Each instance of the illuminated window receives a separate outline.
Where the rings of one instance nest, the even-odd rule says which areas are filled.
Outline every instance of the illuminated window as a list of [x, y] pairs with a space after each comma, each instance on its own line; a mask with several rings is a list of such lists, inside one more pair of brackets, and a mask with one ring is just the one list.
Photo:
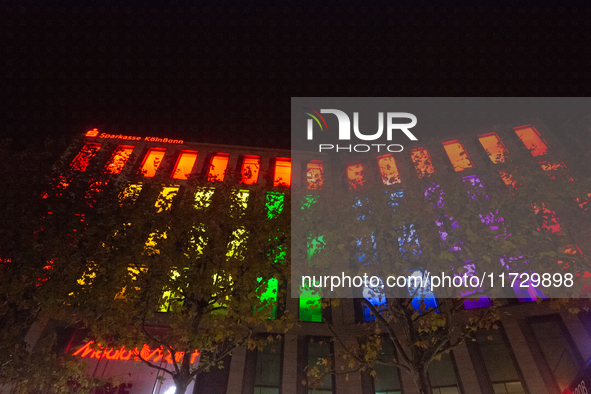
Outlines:
[[107, 165], [106, 170], [109, 174], [117, 175], [121, 173], [130, 156], [134, 149], [134, 146], [119, 145], [114, 152], [112, 156]]
[[193, 168], [196, 161], [198, 152], [196, 151], [187, 151], [183, 150], [179, 156], [171, 177], [174, 179], [178, 179], [187, 180], [192, 171]]
[[307, 176], [306, 174], [307, 179], [308, 189], [317, 190], [321, 189], [323, 185], [324, 177], [324, 169], [323, 162], [318, 160], [313, 160], [307, 163]]
[[[276, 316], [277, 310], [277, 303], [278, 281], [276, 278], [272, 278], [267, 281], [265, 292], [260, 293], [257, 288], [258, 297], [261, 302], [261, 308], [269, 308], [269, 313], [268, 317], [273, 320]], [[257, 278], [259, 284], [262, 280], [262, 278]]]
[[163, 232], [156, 230], [149, 235], [144, 248], [149, 256], [154, 256], [152, 255], [160, 254], [160, 249], [156, 247], [159, 241], [168, 237], [166, 231]]
[[240, 260], [244, 260], [244, 253], [246, 250], [246, 241], [248, 237], [247, 231], [244, 227], [240, 227], [233, 231], [233, 232], [228, 243], [226, 256], [231, 258], [235, 258]]
[[505, 146], [496, 133], [492, 132], [492, 133], [485, 134], [478, 136], [479, 140], [486, 152], [492, 162], [496, 164], [505, 162], [505, 156], [507, 152]]
[[274, 182], [274, 186], [291, 186], [291, 158], [276, 158], [275, 167]]
[[198, 209], [208, 208], [212, 201], [212, 197], [215, 189], [212, 187], [197, 187], [195, 194], [195, 208]]
[[223, 182], [225, 174], [229, 159], [229, 153], [218, 153], [212, 158], [208, 172], [207, 177], [208, 181], [215, 182]]
[[170, 209], [172, 203], [172, 199], [176, 196], [179, 190], [179, 186], [169, 186], [167, 187], [163, 187], [155, 203], [155, 207], [158, 208], [157, 212], [159, 213]]
[[411, 151], [411, 158], [417, 171], [419, 178], [427, 177], [434, 173], [434, 169], [430, 155], [427, 149], [423, 148], [416, 148]]
[[241, 172], [241, 179], [240, 183], [247, 184], [257, 184], [260, 167], [260, 157], [258, 156], [246, 155], [244, 158], [242, 167]]
[[101, 144], [93, 143], [86, 143], [81, 150], [74, 159], [71, 164], [70, 168], [75, 171], [85, 171], [90, 161], [97, 153], [101, 149]]
[[543, 223], [542, 227], [545, 231], [549, 231], [558, 235], [561, 235], [561, 227], [558, 222], [558, 218], [555, 211], [550, 210], [547, 203], [543, 203], [539, 204], [534, 203], [532, 206], [536, 215], [541, 214]]
[[347, 167], [347, 178], [349, 182], [349, 189], [355, 189], [359, 188], [363, 186], [365, 182], [364, 177], [364, 169], [362, 164], [355, 164]]
[[299, 300], [299, 318], [301, 321], [314, 322], [322, 322], [322, 318], [321, 297], [313, 290], [301, 288], [301, 292]]
[[246, 211], [248, 204], [249, 194], [249, 190], [233, 190], [231, 195], [230, 212], [230, 217], [240, 216], [244, 215]]
[[144, 159], [142, 164], [141, 171], [142, 175], [146, 177], [154, 177], [155, 174], [161, 163], [167, 149], [159, 148], [150, 148]]
[[458, 140], [454, 140], [443, 143], [444, 148], [449, 158], [455, 172], [463, 171], [465, 169], [473, 167], [473, 164], [467, 152], [462, 144]]
[[[127, 274], [130, 279], [131, 279], [132, 283], [137, 280], [138, 275], [141, 273], [145, 273], [149, 270], [145, 267], [140, 267], [140, 269], [133, 267], [129, 266], [127, 269]], [[125, 294], [127, 288], [128, 287], [124, 286], [121, 291], [115, 297], [115, 299], [126, 299], [127, 295]], [[139, 287], [135, 287], [133, 288], [135, 291], [139, 291], [140, 289]]]
[[547, 143], [542, 139], [538, 131], [532, 126], [524, 126], [513, 129], [519, 138], [534, 157], [547, 154], [549, 150]]
[[128, 200], [131, 202], [135, 202], [138, 198], [143, 186], [142, 184], [130, 184], [125, 187], [125, 189], [120, 193], [119, 198], [119, 200], [121, 204]]
[[284, 200], [285, 198], [284, 193], [272, 192], [266, 192], [266, 200], [265, 205], [267, 209], [267, 214], [269, 219], [273, 219], [279, 216], [279, 214], [283, 211], [284, 207]]
[[170, 278], [173, 283], [171, 283], [171, 286], [166, 286], [163, 292], [162, 300], [161, 301], [162, 303], [159, 308], [158, 312], [168, 312], [177, 308], [182, 307], [183, 303], [183, 298], [180, 291], [174, 283], [179, 276], [180, 278], [180, 274], [177, 270], [173, 270], [170, 275]]
[[386, 155], [378, 156], [377, 158], [380, 171], [382, 178], [383, 184], [390, 185], [402, 182], [401, 181], [400, 176], [396, 163], [396, 162], [392, 154], [388, 154]]

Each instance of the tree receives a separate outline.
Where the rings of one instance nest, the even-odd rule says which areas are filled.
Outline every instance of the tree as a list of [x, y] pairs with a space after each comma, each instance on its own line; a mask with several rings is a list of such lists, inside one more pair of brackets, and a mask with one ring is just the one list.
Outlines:
[[[414, 157], [419, 177], [413, 180], [406, 179], [403, 189], [395, 181], [372, 187], [363, 183], [364, 176], [350, 176], [350, 194], [319, 193], [293, 197], [306, 202], [300, 218], [294, 218], [293, 247], [298, 256], [309, 256], [292, 261], [299, 279], [304, 275], [313, 276], [310, 282], [325, 300], [323, 306], [335, 305], [335, 296], [359, 297], [368, 320], [361, 328], [358, 342], [347, 341], [347, 330], [328, 324], [347, 367], [333, 373], [372, 372], [377, 364], [392, 365], [411, 375], [420, 394], [432, 393], [427, 374], [428, 366], [472, 337], [478, 329], [494, 329], [503, 309], [501, 298], [552, 299], [551, 304], [576, 312], [589, 304], [576, 297], [589, 297], [589, 264], [580, 249], [589, 235], [588, 193], [591, 189], [588, 173], [579, 174], [571, 173], [563, 160], [550, 152], [534, 162], [528, 152], [511, 157], [501, 150], [500, 157], [493, 157], [495, 164], [472, 174], [467, 167], [457, 174], [430, 171], [430, 158]], [[363, 283], [362, 287], [338, 286], [333, 292], [330, 285], [344, 280], [345, 276], [364, 278], [377, 277]], [[387, 358], [380, 352], [385, 339], [392, 341], [396, 354]], [[308, 372], [317, 379], [330, 369], [314, 368]], [[334, 282], [318, 286], [314, 285], [319, 278], [328, 278]], [[443, 273], [450, 277], [449, 285], [441, 286]], [[390, 279], [405, 278], [401, 285]], [[459, 286], [450, 285], [455, 277]]]
[[[177, 393], [184, 393], [188, 385], [201, 372], [216, 367], [238, 346], [258, 347], [271, 337], [259, 338], [260, 332], [282, 332], [289, 324], [289, 314], [275, 312], [282, 308], [289, 265], [289, 211], [282, 207], [290, 202], [288, 189], [267, 193], [261, 187], [224, 183], [190, 181], [185, 187], [166, 186], [170, 180], [154, 179], [149, 184], [140, 177], [123, 180], [105, 173], [104, 168], [92, 167], [87, 159], [83, 166], [61, 164], [59, 175], [53, 175], [53, 186], [41, 199], [40, 220], [31, 225], [32, 241], [46, 269], [40, 267], [32, 275], [45, 274], [42, 286], [22, 284], [16, 275], [13, 281], [15, 294], [26, 286], [34, 288], [35, 305], [26, 307], [27, 311], [38, 310], [88, 334], [87, 350], [96, 355], [114, 349], [127, 349], [127, 355], [163, 372], [174, 381]], [[16, 256], [4, 274], [17, 275], [14, 268], [32, 267], [32, 260], [25, 256]], [[172, 364], [172, 370], [164, 369], [149, 360], [149, 351], [157, 351]], [[89, 386], [79, 374], [68, 377], [81, 392]], [[14, 383], [19, 378], [7, 375], [5, 381]]]

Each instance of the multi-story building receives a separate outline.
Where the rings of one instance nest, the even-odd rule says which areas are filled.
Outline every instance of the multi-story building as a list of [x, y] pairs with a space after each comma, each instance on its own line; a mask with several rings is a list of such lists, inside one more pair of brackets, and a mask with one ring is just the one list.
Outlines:
[[[90, 160], [102, 163], [111, 174], [140, 177], [145, 184], [157, 174], [164, 174], [171, 180], [165, 187], [182, 188], [190, 187], [187, 179], [194, 178], [224, 182], [250, 173], [244, 187], [256, 183], [272, 191], [275, 187], [316, 188], [320, 180], [338, 191], [349, 191], [351, 182], [377, 182], [396, 188], [412, 177], [441, 172], [460, 179], [477, 175], [480, 167], [501, 165], [506, 151], [514, 155], [524, 155], [539, 162], [542, 170], [550, 171], [570, 166], [562, 146], [538, 119], [527, 122], [494, 129], [482, 134], [455, 136], [432, 145], [412, 146], [399, 153], [378, 153], [369, 159], [351, 162], [328, 155], [311, 155], [291, 159], [291, 151], [196, 143], [164, 138], [113, 135], [95, 130], [86, 133], [84, 145], [69, 152], [74, 170], [84, 170]], [[591, 371], [585, 367], [591, 357], [591, 315], [550, 310], [546, 302], [534, 303], [522, 296], [504, 301], [499, 330], [477, 333], [475, 340], [467, 342], [430, 366], [429, 379], [436, 394], [498, 394], [505, 393], [558, 394], [572, 386], [572, 392], [587, 393]], [[201, 375], [190, 389], [193, 393], [230, 394], [306, 394], [314, 391], [306, 385], [306, 369], [319, 358], [335, 356], [335, 345], [327, 339], [332, 335], [323, 322], [327, 317], [317, 306], [318, 300], [310, 295], [303, 298], [287, 298], [286, 309], [298, 312], [298, 324], [263, 351], [251, 351], [241, 348], [233, 352], [226, 368]], [[327, 376], [314, 392], [326, 394], [416, 394], [417, 390], [410, 376], [394, 368], [383, 366], [376, 368], [377, 375], [359, 374]], [[118, 392], [171, 394], [171, 380], [160, 385], [158, 371], [117, 357], [92, 358], [92, 353], [72, 347], [69, 351], [91, 361], [88, 373], [98, 377], [114, 377], [127, 381]], [[360, 323], [371, 324], [371, 319], [354, 299], [343, 299], [339, 306], [330, 308], [330, 321], [334, 326], [350, 327], [351, 338]], [[578, 252], [591, 254], [591, 240], [588, 234], [583, 234], [576, 240]], [[334, 360], [337, 370], [342, 362], [338, 358]], [[383, 352], [395, 352], [386, 345]], [[508, 186], [512, 179], [503, 178]], [[565, 161], [554, 161], [561, 156]]]

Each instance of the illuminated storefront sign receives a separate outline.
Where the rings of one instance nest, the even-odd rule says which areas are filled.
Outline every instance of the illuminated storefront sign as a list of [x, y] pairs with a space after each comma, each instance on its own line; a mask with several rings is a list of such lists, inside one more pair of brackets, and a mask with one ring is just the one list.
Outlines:
[[87, 137], [106, 139], [116, 139], [132, 141], [138, 141], [155, 142], [175, 144], [184, 144], [184, 140], [166, 138], [154, 137], [149, 137], [131, 136], [119, 134], [111, 134], [99, 132], [96, 128], [88, 131], [85, 135]]
[[[127, 350], [124, 345], [118, 349], [112, 348], [106, 349], [102, 348], [93, 349], [92, 346], [95, 341], [89, 341], [75, 352], [74, 351], [73, 356], [101, 359], [127, 361], [132, 359], [135, 361], [140, 361], [140, 357], [146, 361], [158, 362], [163, 360], [170, 364], [173, 362], [170, 353], [164, 351], [163, 347], [152, 349], [146, 344], [144, 344], [140, 352], [137, 347], [132, 350]], [[184, 356], [185, 352], [175, 352], [175, 362], [181, 362]], [[195, 350], [191, 356], [191, 363], [194, 363], [199, 355], [199, 351]]]

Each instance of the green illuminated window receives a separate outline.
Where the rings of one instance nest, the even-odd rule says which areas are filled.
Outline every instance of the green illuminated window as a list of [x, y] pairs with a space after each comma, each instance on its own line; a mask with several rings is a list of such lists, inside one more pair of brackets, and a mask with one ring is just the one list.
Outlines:
[[284, 205], [284, 200], [285, 198], [284, 193], [274, 192], [267, 192], [266, 197], [266, 203], [265, 203], [267, 210], [267, 214], [269, 219], [273, 219], [277, 217], [283, 211]]
[[[265, 291], [258, 295], [258, 297], [261, 302], [262, 307], [267, 307], [272, 304], [272, 308], [269, 313], [268, 317], [272, 319], [276, 317], [277, 309], [278, 280], [276, 278], [272, 278], [267, 281], [267, 287]], [[257, 278], [259, 284], [263, 278]]]
[[301, 291], [299, 305], [299, 318], [301, 321], [314, 322], [322, 322], [322, 316], [321, 299], [319, 295], [313, 290], [302, 288], [301, 287]]

